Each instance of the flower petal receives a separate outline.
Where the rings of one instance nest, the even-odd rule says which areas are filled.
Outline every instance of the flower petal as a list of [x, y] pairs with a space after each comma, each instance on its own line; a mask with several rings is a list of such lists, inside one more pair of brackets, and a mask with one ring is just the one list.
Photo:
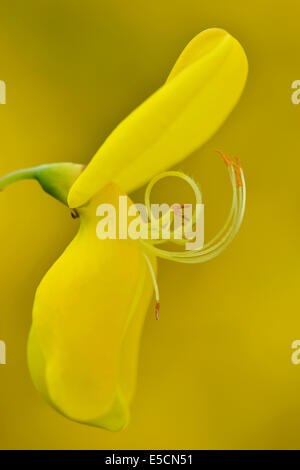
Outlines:
[[238, 101], [246, 82], [248, 67], [246, 55], [240, 43], [224, 30], [216, 29], [209, 29], [196, 36], [187, 46], [174, 66], [166, 83], [156, 92], [119, 124], [102, 145], [86, 169], [74, 184], [69, 194], [68, 201], [70, 207], [78, 207], [85, 204], [92, 196], [110, 181], [114, 181], [128, 193], [143, 185], [156, 174], [178, 163], [203, 144], [217, 131]]

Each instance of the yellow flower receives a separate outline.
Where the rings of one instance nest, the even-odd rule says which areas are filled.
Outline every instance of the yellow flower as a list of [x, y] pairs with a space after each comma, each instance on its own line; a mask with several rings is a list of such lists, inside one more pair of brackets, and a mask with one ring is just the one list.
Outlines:
[[33, 313], [33, 321], [28, 344], [28, 358], [30, 371], [35, 385], [47, 402], [70, 419], [114, 431], [122, 429], [129, 421], [129, 408], [135, 387], [139, 342], [144, 319], [154, 286], [156, 297], [156, 315], [158, 319], [159, 295], [156, 280], [156, 256], [177, 262], [196, 263], [206, 261], [218, 255], [232, 240], [242, 223], [245, 207], [245, 183], [243, 171], [238, 161], [234, 163], [227, 155], [221, 154], [227, 166], [233, 191], [232, 204], [226, 224], [214, 238], [200, 249], [189, 252], [184, 251], [170, 252], [156, 246], [162, 240], [98, 240], [96, 236], [96, 207], [103, 202], [118, 206], [117, 199], [152, 179], [145, 193], [146, 206], [149, 207], [151, 187], [161, 178], [167, 176], [179, 176], [192, 186], [197, 202], [201, 202], [201, 192], [193, 180], [180, 172], [161, 173], [181, 160], [211, 137], [225, 120], [239, 99], [247, 78], [247, 60], [244, 52], [237, 40], [223, 30], [211, 29], [200, 34], [189, 43], [174, 66], [166, 83], [117, 127], [104, 143], [87, 167], [70, 163], [59, 163], [15, 172], [0, 179], [0, 190], [20, 179], [33, 178], [39, 181], [44, 190], [73, 209], [73, 215], [80, 217], [80, 228], [75, 238], [45, 276], [36, 292]]

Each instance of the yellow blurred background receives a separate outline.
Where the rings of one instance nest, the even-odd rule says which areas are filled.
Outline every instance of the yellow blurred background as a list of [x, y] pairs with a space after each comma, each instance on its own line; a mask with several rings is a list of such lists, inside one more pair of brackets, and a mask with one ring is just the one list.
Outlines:
[[[300, 339], [299, 280], [300, 189], [299, 182], [300, 158], [298, 154], [300, 107], [291, 103], [291, 82], [300, 78], [299, 3], [294, 0], [279, 2], [255, 0], [248, 4], [235, 0], [206, 2], [198, 0], [84, 0], [19, 0], [0, 3], [0, 78], [7, 84], [7, 105], [0, 105], [0, 175], [24, 167], [58, 161], [87, 162], [116, 124], [163, 83], [176, 59], [189, 40], [201, 30], [215, 26], [223, 28], [239, 39], [247, 53], [250, 67], [247, 87], [238, 106], [214, 138], [179, 166], [201, 183], [204, 195], [207, 236], [214, 233], [222, 224], [230, 202], [230, 189], [224, 165], [213, 151], [218, 148], [241, 158], [246, 176], [248, 195], [246, 217], [240, 232], [230, 247], [216, 259], [203, 265], [178, 265], [164, 261], [159, 262], [159, 283], [161, 295], [161, 319], [156, 323], [151, 304], [142, 337], [137, 392], [133, 403], [131, 423], [126, 430], [116, 434], [71, 422], [58, 414], [43, 401], [30, 380], [26, 362], [26, 345], [35, 290], [44, 274], [72, 238], [77, 227], [66, 208], [47, 196], [34, 182], [22, 182], [1, 193], [0, 270], [1, 301], [0, 338], [7, 343], [7, 365], [0, 365], [0, 449], [39, 449], [300, 449], [300, 367], [291, 363], [292, 341]], [[132, 199], [143, 197], [142, 189]]]

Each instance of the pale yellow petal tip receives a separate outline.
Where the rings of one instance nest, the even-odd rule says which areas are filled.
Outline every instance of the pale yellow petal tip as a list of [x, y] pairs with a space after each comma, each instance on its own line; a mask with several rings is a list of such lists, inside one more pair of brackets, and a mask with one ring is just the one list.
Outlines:
[[74, 184], [69, 193], [67, 198], [68, 206], [73, 209], [73, 208], [77, 208], [80, 207], [86, 203], [87, 201], [86, 195], [83, 194], [78, 192], [75, 184]]
[[167, 82], [171, 81], [179, 73], [217, 48], [226, 40], [231, 40], [239, 49], [241, 53], [241, 56], [244, 56], [244, 63], [248, 71], [248, 63], [246, 54], [243, 48], [237, 39], [236, 39], [229, 33], [223, 29], [219, 28], [209, 28], [194, 36], [186, 46], [178, 58], [168, 77]]
[[117, 397], [110, 410], [104, 415], [86, 424], [105, 429], [111, 432], [119, 432], [123, 430], [128, 426], [130, 419], [130, 414], [128, 406], [121, 393], [119, 392]]

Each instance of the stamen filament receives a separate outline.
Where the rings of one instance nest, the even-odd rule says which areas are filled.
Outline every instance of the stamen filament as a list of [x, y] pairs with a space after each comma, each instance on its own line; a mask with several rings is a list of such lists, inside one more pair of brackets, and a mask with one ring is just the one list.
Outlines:
[[143, 251], [143, 255], [145, 258], [152, 278], [155, 294], [156, 299], [155, 312], [155, 316], [156, 320], [159, 320], [160, 300], [158, 284], [156, 278], [152, 265], [148, 256]]
[[[158, 239], [154, 243], [144, 240], [140, 240], [144, 247], [157, 256], [165, 259], [182, 263], [195, 263], [204, 262], [214, 258], [224, 250], [231, 242], [237, 233], [242, 223], [245, 211], [246, 197], [246, 185], [243, 171], [239, 160], [235, 163], [226, 155], [218, 151], [227, 165], [233, 192], [232, 205], [227, 219], [222, 229], [207, 243], [205, 243], [201, 249], [187, 251], [175, 252], [161, 249], [156, 246]], [[155, 178], [155, 182], [167, 175], [174, 176], [178, 176], [178, 172], [167, 172], [167, 174], [162, 174]], [[150, 182], [150, 190], [146, 193], [148, 198], [146, 202], [150, 205], [149, 196], [151, 190], [154, 183]], [[201, 201], [202, 197], [198, 186], [197, 191], [196, 198]], [[180, 177], [190, 183], [191, 178], [187, 177], [181, 173]], [[173, 243], [183, 242], [186, 240], [172, 240]], [[193, 190], [196, 184], [193, 180]]]

